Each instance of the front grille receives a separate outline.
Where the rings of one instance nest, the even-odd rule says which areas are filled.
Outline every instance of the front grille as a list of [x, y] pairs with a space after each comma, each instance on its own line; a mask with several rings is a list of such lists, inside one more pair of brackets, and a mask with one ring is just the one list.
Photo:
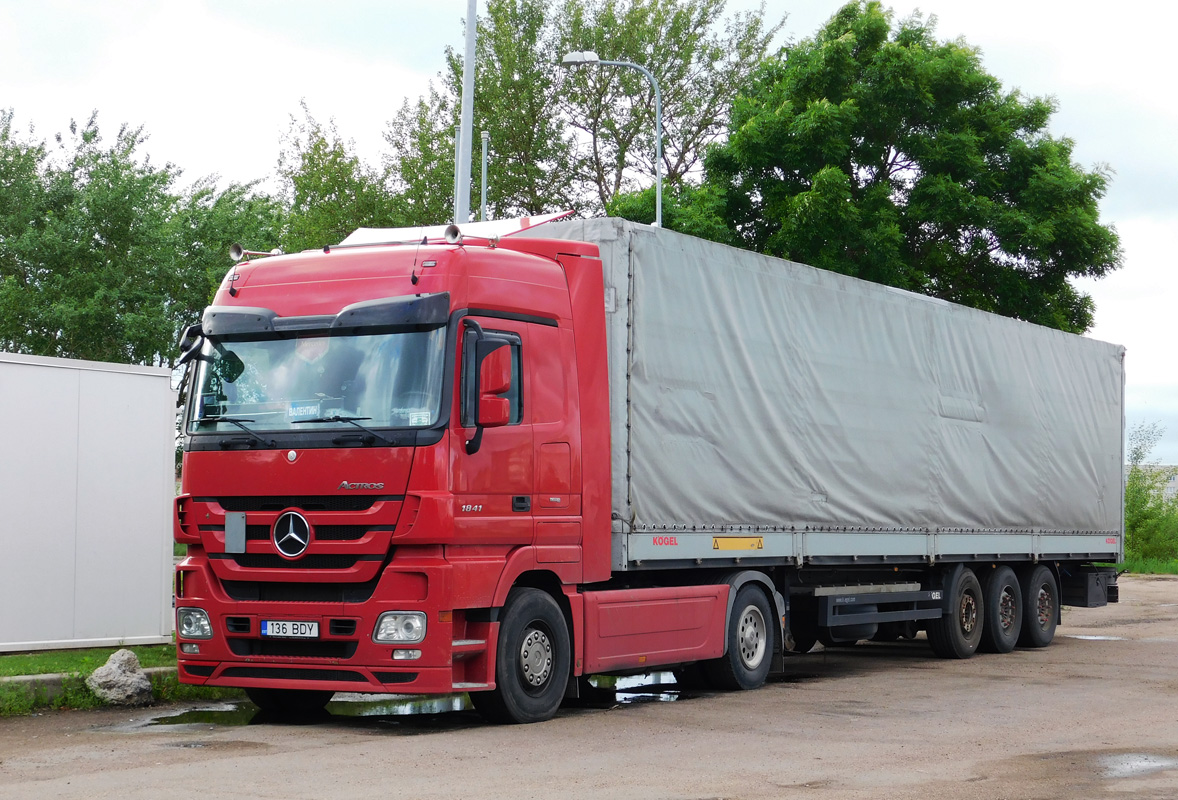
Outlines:
[[296, 560], [288, 560], [276, 554], [247, 553], [230, 555], [230, 559], [242, 568], [255, 569], [305, 569], [309, 570], [332, 569], [351, 569], [359, 560], [383, 560], [383, 556], [377, 555], [371, 557], [335, 554], [321, 554], [305, 556]]
[[314, 527], [314, 538], [323, 541], [353, 541], [361, 539], [370, 529], [365, 526], [341, 525], [326, 525]]
[[222, 677], [233, 678], [246, 678], [280, 680], [336, 681], [358, 682], [367, 683], [368, 679], [363, 674], [348, 670], [341, 670], [298, 668], [289, 669], [262, 667], [231, 667], [223, 670]]
[[288, 508], [296, 508], [308, 511], [364, 511], [369, 509], [378, 501], [402, 501], [404, 496], [346, 495], [331, 495], [329, 496], [231, 496], [212, 498], [194, 498], [194, 501], [216, 502], [226, 511], [237, 512], [281, 511]]
[[221, 582], [222, 588], [231, 599], [241, 602], [259, 601], [265, 602], [316, 603], [361, 603], [369, 601], [374, 594], [379, 578], [362, 583], [303, 583], [281, 582], [243, 581], [226, 580]]
[[383, 684], [406, 683], [411, 682], [417, 679], [418, 673], [373, 672], [374, 677]]
[[[314, 538], [323, 541], [355, 541], [361, 539], [369, 532], [370, 528], [366, 526], [352, 525], [324, 525], [314, 527]], [[251, 541], [265, 541], [271, 538], [271, 527], [264, 525], [248, 525], [246, 529], [246, 540]], [[220, 531], [224, 530], [224, 526], [201, 526], [201, 530]]]
[[357, 643], [353, 641], [293, 640], [275, 639], [249, 639], [227, 638], [230, 649], [236, 656], [261, 656], [345, 659], [351, 658], [356, 653]]
[[230, 633], [249, 633], [251, 629], [251, 622], [249, 617], [226, 617], [226, 630]]
[[215, 668], [213, 665], [182, 665], [182, 667], [186, 673], [198, 677], [207, 677], [211, 676]]

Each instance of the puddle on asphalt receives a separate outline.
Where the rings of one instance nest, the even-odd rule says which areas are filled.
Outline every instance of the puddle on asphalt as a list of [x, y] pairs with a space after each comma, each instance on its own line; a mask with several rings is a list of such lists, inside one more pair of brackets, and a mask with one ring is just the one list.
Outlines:
[[1125, 637], [1106, 635], [1076, 635], [1068, 634], [1064, 637], [1088, 641], [1124, 641]]
[[[380, 718], [435, 715], [474, 710], [467, 694], [451, 694], [435, 696], [407, 695], [382, 695], [338, 693], [327, 705], [325, 713], [313, 716], [308, 722], [337, 718]], [[622, 705], [646, 702], [671, 702], [693, 696], [679, 688], [671, 671], [621, 677], [592, 676], [591, 683], [596, 690], [616, 698], [615, 702]], [[224, 726], [242, 726], [267, 721], [266, 717], [254, 704], [244, 701], [223, 702], [155, 717], [147, 725], [154, 726], [217, 725]]]
[[1129, 753], [1103, 756], [1099, 759], [1104, 777], [1111, 778], [1129, 778], [1138, 777], [1162, 771], [1178, 768], [1178, 759], [1170, 757], [1139, 753]]

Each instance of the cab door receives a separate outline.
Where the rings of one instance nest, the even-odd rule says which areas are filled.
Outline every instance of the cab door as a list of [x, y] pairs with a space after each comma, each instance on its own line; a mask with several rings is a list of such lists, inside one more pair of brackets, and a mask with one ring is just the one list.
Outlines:
[[532, 425], [524, 389], [524, 377], [528, 354], [527, 323], [471, 315], [484, 335], [506, 340], [511, 353], [511, 377], [509, 390], [500, 396], [508, 399], [509, 415], [507, 425], [483, 429], [477, 452], [468, 452], [468, 443], [475, 439], [478, 376], [476, 372], [475, 347], [479, 334], [475, 328], [464, 324], [459, 336], [458, 371], [451, 426], [451, 473], [454, 502], [455, 538], [457, 544], [531, 544], [533, 536], [533, 498], [535, 486], [535, 459]]

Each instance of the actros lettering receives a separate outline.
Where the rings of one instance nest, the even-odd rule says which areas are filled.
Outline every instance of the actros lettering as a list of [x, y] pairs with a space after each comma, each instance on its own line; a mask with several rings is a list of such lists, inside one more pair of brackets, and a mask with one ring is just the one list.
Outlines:
[[379, 490], [384, 488], [385, 483], [349, 482], [345, 479], [337, 488], [337, 490]]

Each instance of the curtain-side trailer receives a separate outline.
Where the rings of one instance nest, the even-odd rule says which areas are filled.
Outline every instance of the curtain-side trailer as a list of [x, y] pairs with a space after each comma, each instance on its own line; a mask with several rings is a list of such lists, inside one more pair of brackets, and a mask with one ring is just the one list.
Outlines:
[[960, 658], [1050, 643], [1063, 604], [1095, 606], [1116, 598], [1115, 571], [1096, 564], [1120, 560], [1122, 549], [1123, 348], [618, 219], [550, 223], [510, 235], [477, 237], [478, 227], [446, 231], [362, 230], [338, 247], [244, 263], [231, 270], [201, 324], [190, 331], [184, 484], [177, 505], [176, 538], [190, 548], [176, 575], [181, 681], [246, 687], [257, 703], [277, 709], [323, 705], [334, 691], [466, 692], [489, 719], [520, 722], [548, 719], [589, 674], [669, 669], [721, 688], [756, 688], [790, 654], [826, 644], [925, 634], [937, 655]]

